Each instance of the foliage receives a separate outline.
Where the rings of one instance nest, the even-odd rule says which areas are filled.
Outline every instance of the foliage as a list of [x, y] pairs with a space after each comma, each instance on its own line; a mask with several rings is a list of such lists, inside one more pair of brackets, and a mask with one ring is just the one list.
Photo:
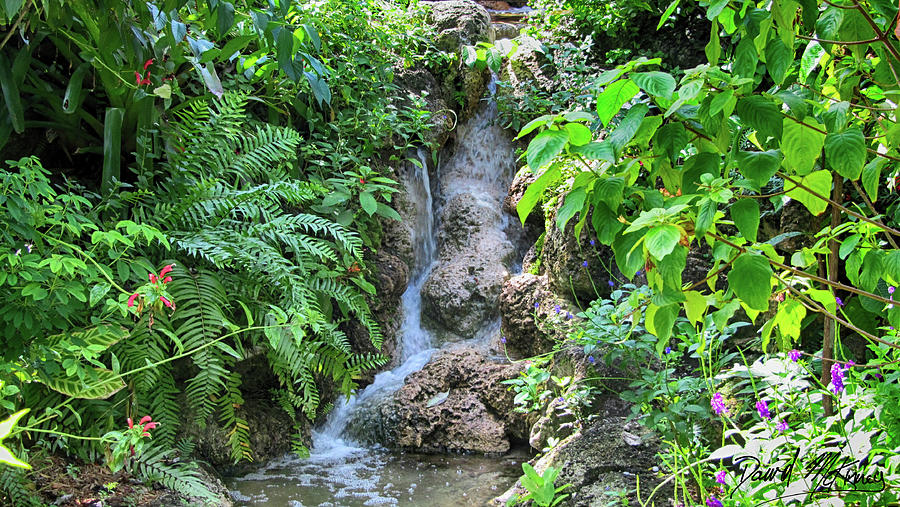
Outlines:
[[552, 391], [545, 385], [551, 376], [550, 372], [541, 367], [541, 362], [536, 362], [529, 365], [518, 377], [500, 382], [509, 385], [511, 390], [515, 391], [516, 395], [514, 399], [515, 406], [515, 411], [525, 413], [541, 409], [545, 403], [546, 399], [552, 395]]
[[568, 484], [555, 488], [554, 483], [560, 470], [553, 467], [547, 467], [542, 474], [538, 474], [530, 464], [526, 462], [521, 465], [524, 473], [520, 480], [522, 484], [528, 491], [527, 495], [520, 497], [512, 497], [507, 503], [507, 505], [515, 505], [532, 500], [534, 504], [543, 507], [552, 507], [558, 504], [567, 498], [569, 494], [557, 495], [572, 484]]

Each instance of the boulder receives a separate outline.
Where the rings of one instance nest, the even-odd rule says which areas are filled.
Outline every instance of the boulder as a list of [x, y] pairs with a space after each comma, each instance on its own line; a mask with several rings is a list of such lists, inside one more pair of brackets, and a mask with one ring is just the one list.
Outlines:
[[524, 365], [492, 362], [477, 350], [467, 347], [457, 347], [439, 353], [421, 370], [410, 375], [401, 389], [388, 401], [380, 406], [380, 421], [387, 445], [417, 452], [436, 452], [459, 451], [493, 453], [503, 453], [510, 449], [510, 441], [521, 441], [527, 438], [527, 428], [524, 415], [514, 412], [514, 393], [507, 390], [502, 381], [516, 377], [523, 369]]
[[399, 99], [397, 106], [402, 107], [422, 107], [415, 105], [414, 99], [424, 99], [424, 109], [432, 113], [429, 130], [423, 133], [423, 140], [425, 145], [440, 146], [445, 143], [456, 124], [456, 115], [451, 110], [451, 104], [444, 92], [445, 91], [433, 73], [426, 69], [422, 63], [410, 68], [406, 68], [398, 63], [394, 68], [394, 83], [401, 89], [397, 95]]
[[[556, 225], [556, 212], [551, 220], [549, 220], [541, 253], [542, 267], [548, 275], [551, 288], [558, 293], [576, 297], [579, 304], [584, 305], [597, 298], [608, 297], [613, 286], [627, 280], [618, 269], [612, 249], [599, 242], [593, 229], [589, 215], [579, 237], [575, 237], [574, 228], [580, 218], [578, 214], [566, 223], [565, 231], [561, 231]], [[556, 211], [557, 213], [563, 201], [561, 197]]]
[[502, 22], [498, 23], [493, 23], [494, 35], [494, 40], [507, 39], [513, 39], [520, 35], [520, 28], [511, 23], [506, 23]]
[[578, 319], [574, 316], [579, 310], [569, 302], [553, 293], [550, 289], [547, 277], [524, 273], [508, 279], [503, 287], [499, 302], [501, 317], [501, 331], [506, 341], [505, 345], [507, 353], [512, 357], [529, 357], [545, 353], [551, 350], [556, 342], [564, 339], [570, 329]]
[[545, 54], [541, 42], [530, 36], [520, 35], [515, 40], [518, 45], [517, 49], [509, 58], [501, 73], [501, 77], [511, 85], [514, 98], [523, 99], [527, 93], [523, 84], [528, 83], [535, 86], [543, 91], [548, 92], [554, 89], [554, 78], [550, 61]]
[[[640, 489], [644, 499], [662, 480], [652, 469], [660, 464], [656, 454], [659, 448], [658, 439], [648, 430], [635, 422], [628, 422], [625, 416], [614, 416], [598, 420], [589, 427], [568, 437], [534, 463], [535, 470], [541, 475], [550, 465], [561, 470], [555, 482], [556, 487], [566, 484], [573, 485], [564, 491], [570, 495], [562, 505], [579, 506], [608, 505], [617, 491], [625, 494], [629, 505], [638, 505], [635, 493], [639, 475]], [[515, 495], [524, 495], [528, 492], [518, 483], [493, 501], [493, 505], [505, 505], [507, 500]], [[666, 500], [672, 496], [671, 488], [664, 489], [654, 497], [655, 505], [667, 505]]]
[[448, 0], [436, 2], [422, 2], [432, 8], [427, 21], [433, 25], [438, 33], [435, 42], [439, 49], [450, 52], [455, 52], [463, 45], [474, 45], [478, 42], [490, 40], [490, 17], [485, 8], [470, 0]]

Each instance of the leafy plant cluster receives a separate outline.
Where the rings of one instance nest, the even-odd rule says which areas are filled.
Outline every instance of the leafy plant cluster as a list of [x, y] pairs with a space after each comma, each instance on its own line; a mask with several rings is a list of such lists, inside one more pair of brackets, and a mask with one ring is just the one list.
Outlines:
[[[840, 450], [843, 456], [878, 455], [885, 475], [896, 474], [894, 394], [887, 377], [894, 372], [900, 309], [893, 302], [899, 274], [897, 178], [900, 174], [895, 99], [899, 88], [895, 5], [878, 2], [722, 2], [697, 4], [713, 26], [704, 64], [673, 73], [660, 70], [660, 59], [639, 58], [600, 73], [591, 109], [559, 110], [536, 118], [521, 128], [519, 137], [529, 140], [525, 161], [536, 177], [517, 206], [523, 224], [536, 206], [563, 187], [565, 195], [551, 225], [563, 229], [572, 220], [576, 237], [588, 226], [598, 241], [612, 248], [617, 269], [628, 279], [645, 272], [649, 288], [596, 303], [582, 315], [588, 319], [577, 339], [589, 354], [601, 349], [615, 361], [639, 365], [641, 373], [627, 396], [644, 422], [666, 437], [669, 451], [664, 456], [668, 471], [677, 478], [684, 504], [721, 505], [725, 483], [702, 472], [712, 462], [740, 477], [733, 450], [765, 450], [770, 461], [800, 445], [804, 452], [856, 438], [854, 445]], [[801, 229], [783, 232], [765, 222], [792, 203], [801, 207]], [[756, 479], [741, 485], [741, 501], [754, 502], [788, 491]], [[759, 332], [749, 345], [737, 348], [731, 336], [737, 322], [746, 320]], [[688, 282], [683, 277], [689, 256], [712, 259], [705, 274]], [[712, 453], [720, 426], [707, 424], [711, 416], [727, 414], [720, 452]], [[794, 366], [804, 354], [802, 383], [775, 380], [797, 377]], [[743, 353], [744, 372], [724, 368]], [[868, 343], [865, 351], [847, 346], [850, 339]], [[662, 27], [679, 4], [675, 1], [659, 22]], [[675, 366], [687, 355], [690, 369]], [[756, 408], [741, 401], [752, 393]], [[860, 501], [864, 495], [849, 495], [845, 501]]]

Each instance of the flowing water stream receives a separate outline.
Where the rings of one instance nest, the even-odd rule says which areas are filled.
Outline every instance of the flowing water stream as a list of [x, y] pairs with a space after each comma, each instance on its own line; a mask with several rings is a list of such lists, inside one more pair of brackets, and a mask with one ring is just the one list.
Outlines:
[[[372, 383], [350, 400], [340, 399], [324, 425], [313, 431], [311, 456], [304, 459], [288, 456], [270, 463], [253, 473], [227, 481], [232, 494], [238, 505], [262, 504], [299, 506], [414, 505], [443, 506], [482, 505], [505, 490], [521, 475], [520, 463], [528, 458], [524, 452], [511, 453], [503, 457], [489, 457], [469, 455], [424, 455], [390, 451], [379, 446], [359, 443], [353, 436], [366, 426], [366, 414], [403, 385], [406, 376], [423, 368], [435, 351], [431, 334], [422, 325], [422, 287], [438, 261], [435, 207], [425, 150], [419, 150], [419, 164], [410, 164], [411, 177], [406, 178], [407, 193], [417, 209], [414, 229], [415, 263], [411, 281], [402, 298], [403, 323], [400, 332], [400, 364], [394, 370], [378, 373]], [[437, 170], [441, 192], [446, 199], [454, 189], [465, 188], [482, 204], [499, 213], [512, 163], [512, 150], [506, 134], [495, 123], [496, 105], [485, 103], [477, 115], [460, 127], [455, 154]], [[481, 340], [498, 324], [492, 323], [474, 339]]]

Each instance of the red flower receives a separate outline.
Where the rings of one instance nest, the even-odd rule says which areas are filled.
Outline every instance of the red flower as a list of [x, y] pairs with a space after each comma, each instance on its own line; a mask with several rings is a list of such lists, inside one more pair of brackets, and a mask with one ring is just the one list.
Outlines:
[[158, 282], [157, 276], [155, 274], [151, 273], [149, 273], [148, 278], [149, 276], [149, 281], [154, 284]]
[[129, 297], [127, 305], [129, 306], [127, 307], [132, 307], [134, 306], [134, 302], [135, 300], [139, 295], [138, 293], [134, 293]]
[[131, 418], [127, 418], [127, 420], [128, 428], [131, 429], [133, 428], [133, 422]]
[[144, 79], [141, 80], [140, 84], [143, 85], [147, 85], [151, 84], [150, 79], [150, 71], [147, 71], [147, 73]]
[[137, 71], [135, 71], [136, 83], [139, 87], [141, 84], [141, 74]]
[[166, 284], [172, 281], [172, 277], [170, 276], [166, 276], [162, 281], [162, 283]]
[[152, 417], [148, 415], [140, 419], [139, 423], [141, 426], [145, 426], [144, 425], [152, 420]]
[[364, 185], [366, 183], [364, 179], [361, 177], [360, 176], [359, 181], [361, 182], [359, 183]]
[[163, 267], [158, 276], [161, 278], [165, 277], [167, 273], [171, 272], [175, 264], [171, 264]]
[[154, 62], [154, 59], [150, 58], [152, 59], [147, 60], [142, 68], [146, 71], [149, 66]]
[[173, 304], [168, 300], [164, 297], [160, 296], [160, 301], [162, 301], [165, 306], [174, 310], [175, 308], [174, 304]]

